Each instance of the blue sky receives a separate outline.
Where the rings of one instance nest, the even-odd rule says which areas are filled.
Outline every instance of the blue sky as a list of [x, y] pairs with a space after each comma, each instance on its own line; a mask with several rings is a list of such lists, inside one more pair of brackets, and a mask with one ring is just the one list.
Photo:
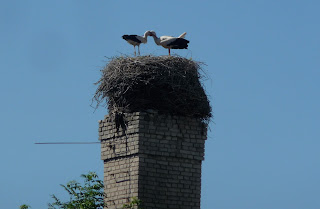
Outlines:
[[[133, 55], [133, 48], [120, 37], [124, 34], [142, 34], [147, 30], [155, 30], [158, 35], [170, 35], [177, 36], [184, 32], [188, 33], [186, 37], [190, 42], [188, 50], [172, 50], [178, 55], [205, 62], [204, 68], [210, 78], [204, 82], [213, 107], [214, 123], [210, 124], [209, 138], [206, 143], [206, 156], [203, 165], [201, 209], [320, 209], [320, 130], [319, 126], [320, 110], [319, 85], [320, 71], [320, 2], [315, 0], [292, 0], [268, 1], [262, 0], [186, 1], [132, 1], [36, 0], [24, 1], [0, 1], [0, 89], [1, 93], [0, 112], [1, 141], [0, 152], [1, 165], [0, 192], [0, 208], [14, 209], [25, 202], [36, 209], [46, 208], [48, 202], [52, 202], [50, 195], [55, 194], [61, 197], [67, 196], [59, 185], [73, 179], [79, 179], [80, 174], [95, 170], [102, 178], [103, 169], [99, 145], [34, 145], [35, 142], [54, 141], [98, 141], [98, 121], [108, 112], [102, 107], [96, 111], [89, 105], [96, 88], [93, 83], [99, 79], [101, 69], [106, 63], [106, 58], [123, 54]], [[167, 55], [167, 50], [157, 46], [151, 38], [147, 44], [141, 46], [141, 54]]]

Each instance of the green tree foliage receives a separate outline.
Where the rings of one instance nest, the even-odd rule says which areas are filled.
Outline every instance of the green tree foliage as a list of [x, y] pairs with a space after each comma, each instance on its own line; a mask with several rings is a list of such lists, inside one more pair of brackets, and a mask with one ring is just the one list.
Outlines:
[[136, 209], [142, 209], [140, 208], [141, 202], [141, 200], [136, 197], [132, 197], [131, 200], [132, 201], [127, 204], [124, 204], [122, 208], [125, 209], [134, 209], [138, 208]]
[[52, 195], [54, 202], [48, 204], [49, 209], [102, 209], [104, 205], [104, 191], [103, 181], [98, 179], [98, 175], [92, 171], [87, 174], [82, 174], [81, 176], [84, 180], [84, 185], [82, 185], [76, 181], [71, 181], [64, 185], [60, 185], [69, 193], [69, 201], [62, 201], [54, 195]]
[[20, 209], [27, 209], [32, 208], [28, 205], [24, 204], [20, 206]]

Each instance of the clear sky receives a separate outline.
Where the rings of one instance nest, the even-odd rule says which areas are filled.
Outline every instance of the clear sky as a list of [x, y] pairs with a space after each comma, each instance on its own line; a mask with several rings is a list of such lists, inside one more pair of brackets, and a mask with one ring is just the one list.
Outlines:
[[[209, 138], [206, 143], [206, 156], [203, 165], [201, 209], [320, 209], [320, 129], [319, 125], [320, 111], [320, 26], [320, 0], [227, 0], [223, 1], [205, 0], [194, 1], [189, 0], [133, 1], [98, 0], [94, 1], [82, 0], [13, 0], [0, 2], [0, 89], [1, 93], [0, 112], [0, 131], [1, 135], [0, 158], [1, 165], [0, 182], [0, 209], [14, 209], [25, 202], [35, 209], [47, 209], [47, 203], [52, 201], [50, 194], [67, 197], [60, 185], [72, 179], [79, 179], [80, 174], [95, 170], [102, 178], [103, 170], [99, 145], [34, 145], [35, 142], [74, 141], [98, 141], [98, 122], [107, 112], [105, 108], [100, 108], [96, 111], [89, 105], [96, 88], [93, 83], [99, 79], [101, 69], [106, 63], [106, 58], [123, 54], [133, 55], [133, 47], [120, 38], [124, 34], [142, 34], [147, 30], [155, 30], [158, 35], [170, 35], [177, 36], [184, 32], [188, 33], [186, 37], [190, 42], [188, 50], [172, 50], [176, 54], [206, 63], [205, 70], [210, 79], [204, 83], [213, 107], [214, 123], [210, 124]], [[166, 55], [168, 51], [158, 46], [150, 39], [146, 45], [141, 45], [141, 54]]]

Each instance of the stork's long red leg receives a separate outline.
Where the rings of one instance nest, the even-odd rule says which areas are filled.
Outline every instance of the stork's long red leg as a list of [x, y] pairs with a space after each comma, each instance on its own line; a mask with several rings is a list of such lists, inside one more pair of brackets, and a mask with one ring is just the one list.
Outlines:
[[140, 57], [140, 49], [138, 44], [138, 53]]
[[170, 48], [168, 49], [169, 51], [169, 56], [171, 56], [170, 52]]
[[136, 56], [136, 52], [135, 45], [134, 46], [134, 56]]

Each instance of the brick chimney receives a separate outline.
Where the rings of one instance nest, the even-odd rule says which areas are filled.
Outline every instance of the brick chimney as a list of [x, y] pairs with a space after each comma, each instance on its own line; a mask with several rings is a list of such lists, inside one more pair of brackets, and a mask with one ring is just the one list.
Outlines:
[[99, 138], [101, 141], [101, 157], [104, 162], [104, 181], [106, 197], [105, 201], [107, 209], [119, 209], [133, 197], [139, 198], [142, 202], [142, 208], [147, 209], [200, 209], [201, 185], [201, 165], [204, 158], [204, 147], [207, 136], [207, 126], [200, 119], [187, 117], [166, 115], [160, 114], [156, 111], [152, 110], [145, 112], [124, 113], [120, 115], [107, 115], [104, 120], [99, 121]]

